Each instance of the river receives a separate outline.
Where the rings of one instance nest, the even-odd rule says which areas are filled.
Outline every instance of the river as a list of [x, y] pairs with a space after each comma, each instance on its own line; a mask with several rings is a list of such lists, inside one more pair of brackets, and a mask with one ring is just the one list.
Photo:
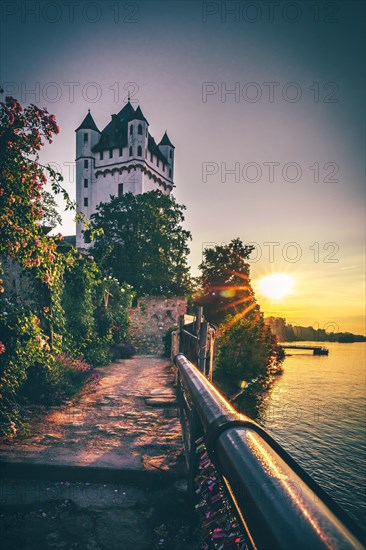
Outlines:
[[[365, 481], [366, 469], [366, 386], [365, 369], [366, 343], [343, 344], [324, 342], [308, 342], [314, 345], [323, 345], [329, 348], [329, 356], [312, 356], [310, 352], [287, 351], [293, 355], [285, 357], [283, 374], [276, 376], [270, 387], [259, 396], [255, 410], [245, 411], [257, 420], [298, 462], [362, 527], [365, 523], [366, 515], [366, 485]], [[241, 399], [240, 410], [246, 409]]]

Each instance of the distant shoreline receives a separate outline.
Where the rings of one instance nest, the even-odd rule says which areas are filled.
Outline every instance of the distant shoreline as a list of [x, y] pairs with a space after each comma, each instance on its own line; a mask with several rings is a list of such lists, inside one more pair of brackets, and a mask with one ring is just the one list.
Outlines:
[[366, 342], [366, 336], [352, 333], [350, 332], [331, 332], [324, 329], [315, 329], [311, 326], [305, 327], [286, 323], [286, 319], [279, 317], [267, 317], [265, 320], [266, 324], [270, 326], [272, 333], [278, 338], [279, 342], [302, 342], [306, 341], [317, 342], [334, 342], [343, 343]]

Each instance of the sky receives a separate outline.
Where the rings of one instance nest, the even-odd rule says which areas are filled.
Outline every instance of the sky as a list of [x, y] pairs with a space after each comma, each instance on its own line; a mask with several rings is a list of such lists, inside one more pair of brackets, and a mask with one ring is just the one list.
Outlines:
[[[149, 130], [158, 142], [166, 129], [176, 149], [174, 197], [187, 207], [185, 225], [192, 233], [189, 262], [196, 276], [204, 247], [228, 242], [237, 237], [256, 246], [251, 258], [251, 278], [264, 314], [284, 317], [293, 324], [364, 334], [365, 148], [365, 3], [354, 1], [323, 2], [303, 1], [176, 2], [56, 1], [1, 2], [0, 82], [7, 95], [14, 95], [24, 104], [35, 103], [55, 114], [61, 130], [52, 145], [45, 147], [41, 160], [53, 163], [62, 172], [66, 189], [75, 198], [75, 130], [89, 109], [101, 130], [126, 102], [128, 91], [135, 107], [139, 104], [150, 124]], [[277, 302], [260, 295], [259, 279], [272, 273], [286, 273], [294, 279], [292, 293]], [[63, 212], [62, 234], [75, 234], [72, 215]]]

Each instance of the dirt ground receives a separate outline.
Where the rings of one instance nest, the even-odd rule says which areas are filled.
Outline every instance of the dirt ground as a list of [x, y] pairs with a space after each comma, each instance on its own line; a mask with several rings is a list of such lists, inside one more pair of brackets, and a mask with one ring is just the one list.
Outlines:
[[182, 453], [181, 432], [176, 408], [173, 371], [166, 360], [152, 356], [138, 356], [132, 359], [120, 361], [98, 370], [101, 378], [99, 386], [91, 393], [83, 395], [76, 402], [46, 410], [40, 407], [31, 407], [28, 412], [31, 435], [0, 444], [0, 526], [2, 550], [72, 550], [149, 550], [157, 548], [176, 550], [193, 550], [197, 547], [192, 532], [192, 514], [187, 500], [185, 464]]
[[49, 409], [49, 413], [45, 415], [44, 409], [35, 406], [28, 411], [31, 433], [29, 437], [14, 440], [11, 444], [0, 443], [0, 461], [5, 461], [38, 464], [99, 467], [144, 471], [156, 469], [175, 472], [177, 465], [177, 458], [181, 454], [182, 446], [180, 427], [175, 404], [174, 380], [172, 370], [167, 360], [152, 356], [137, 356], [132, 359], [119, 361], [108, 366], [98, 369], [101, 378], [99, 386], [94, 392], [84, 395], [75, 403]]

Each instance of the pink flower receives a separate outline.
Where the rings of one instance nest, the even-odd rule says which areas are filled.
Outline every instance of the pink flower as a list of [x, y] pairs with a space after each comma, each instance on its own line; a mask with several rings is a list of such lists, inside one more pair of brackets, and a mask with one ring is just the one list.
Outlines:
[[0, 354], [4, 353], [6, 348], [5, 348], [4, 344], [0, 341]]

